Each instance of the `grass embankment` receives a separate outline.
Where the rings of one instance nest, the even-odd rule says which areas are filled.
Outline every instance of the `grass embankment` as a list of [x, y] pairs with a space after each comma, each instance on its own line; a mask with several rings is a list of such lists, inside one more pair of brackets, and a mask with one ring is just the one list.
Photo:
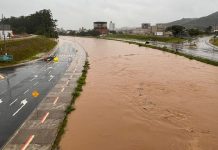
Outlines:
[[[27, 61], [33, 60], [38, 58], [37, 54], [46, 53], [53, 49], [56, 45], [57, 43], [54, 39], [50, 39], [42, 36], [39, 36], [31, 38], [27, 39], [13, 40], [6, 41], [6, 50], [0, 51], [1, 56], [7, 52], [8, 55], [13, 55], [13, 61], [9, 62], [0, 62], [0, 66], [7, 66], [20, 63]], [[0, 41], [0, 48], [4, 48], [4, 44], [3, 41]]]
[[59, 145], [61, 138], [65, 131], [65, 128], [67, 124], [67, 118], [70, 113], [75, 110], [75, 109], [74, 105], [76, 100], [80, 95], [83, 90], [83, 87], [86, 83], [86, 79], [89, 67], [89, 63], [90, 62], [86, 61], [84, 66], [83, 67], [82, 75], [81, 76], [77, 81], [77, 85], [72, 94], [72, 99], [70, 105], [66, 108], [65, 113], [66, 113], [65, 117], [63, 121], [59, 127], [59, 129], [58, 134], [54, 143], [52, 147], [52, 149], [56, 149], [60, 146]]
[[131, 39], [136, 40], [140, 40], [145, 41], [150, 40], [162, 42], [173, 43], [178, 43], [183, 42], [187, 39], [178, 38], [174, 37], [163, 37], [153, 36], [137, 35], [121, 34], [112, 34], [105, 37], [108, 38], [117, 38], [130, 40]]
[[218, 46], [218, 38], [214, 39], [216, 40], [212, 39], [210, 40], [211, 44], [216, 45], [214, 46]]

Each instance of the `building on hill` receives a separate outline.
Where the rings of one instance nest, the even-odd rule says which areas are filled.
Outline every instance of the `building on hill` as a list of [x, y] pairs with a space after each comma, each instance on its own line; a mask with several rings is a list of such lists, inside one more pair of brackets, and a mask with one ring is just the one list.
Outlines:
[[218, 33], [218, 25], [214, 25], [212, 30], [213, 30], [214, 33]]
[[150, 23], [142, 23], [141, 28], [144, 29], [150, 29], [151, 27]]
[[0, 25], [0, 39], [4, 39], [5, 36], [5, 39], [8, 39], [13, 37], [13, 33], [11, 29], [10, 25]]
[[94, 30], [99, 32], [101, 34], [107, 34], [108, 33], [107, 22], [94, 22]]

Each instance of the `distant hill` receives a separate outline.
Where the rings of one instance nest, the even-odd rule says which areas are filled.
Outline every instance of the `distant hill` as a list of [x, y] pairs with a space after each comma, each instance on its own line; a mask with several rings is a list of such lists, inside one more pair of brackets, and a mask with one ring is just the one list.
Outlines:
[[204, 17], [198, 18], [184, 18], [173, 22], [167, 23], [167, 26], [177, 25], [181, 25], [187, 28], [195, 28], [204, 29], [208, 27], [209, 26], [214, 26], [215, 24], [218, 25], [218, 11], [214, 13]]

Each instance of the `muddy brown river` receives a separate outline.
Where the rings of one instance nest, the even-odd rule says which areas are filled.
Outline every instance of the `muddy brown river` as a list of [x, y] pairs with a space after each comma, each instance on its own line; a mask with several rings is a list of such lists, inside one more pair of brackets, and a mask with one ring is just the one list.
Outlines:
[[[76, 106], [76, 110], [69, 117], [65, 133], [60, 144], [61, 150], [162, 150], [218, 150], [218, 67], [205, 64], [179, 56], [161, 51], [120, 42], [97, 39], [85, 38], [76, 38], [76, 41], [80, 43], [88, 53], [91, 66], [88, 74], [87, 83], [81, 96], [77, 99]], [[75, 38], [65, 37], [69, 40], [75, 41]]]

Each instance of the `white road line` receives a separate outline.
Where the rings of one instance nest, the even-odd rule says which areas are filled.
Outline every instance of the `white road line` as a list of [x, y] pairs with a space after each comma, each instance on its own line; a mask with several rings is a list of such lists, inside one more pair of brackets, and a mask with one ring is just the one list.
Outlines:
[[50, 82], [54, 77], [51, 77], [48, 81]]
[[66, 85], [68, 85], [70, 80], [69, 79], [66, 83]]
[[53, 103], [53, 105], [57, 105], [56, 104], [59, 99], [59, 97], [57, 97]]
[[14, 104], [18, 99], [18, 98], [14, 100], [10, 105], [10, 106]]
[[61, 91], [62, 92], [64, 92], [65, 88], [63, 87]]
[[1, 98], [0, 100], [0, 104], [3, 102]]
[[34, 139], [35, 135], [31, 135], [28, 139], [27, 141], [21, 149], [22, 150], [26, 150], [29, 145], [32, 141]]
[[49, 115], [49, 112], [47, 112], [43, 118], [42, 117], [41, 124], [43, 124]]
[[30, 80], [31, 82], [36, 79], [35, 77]]
[[56, 76], [51, 75], [50, 74], [50, 79], [48, 80], [49, 82]]
[[74, 74], [76, 71], [77, 65], [73, 72]]
[[27, 94], [29, 91], [29, 89], [28, 89], [22, 94]]
[[37, 82], [32, 86], [35, 86], [39, 84], [39, 82]]

